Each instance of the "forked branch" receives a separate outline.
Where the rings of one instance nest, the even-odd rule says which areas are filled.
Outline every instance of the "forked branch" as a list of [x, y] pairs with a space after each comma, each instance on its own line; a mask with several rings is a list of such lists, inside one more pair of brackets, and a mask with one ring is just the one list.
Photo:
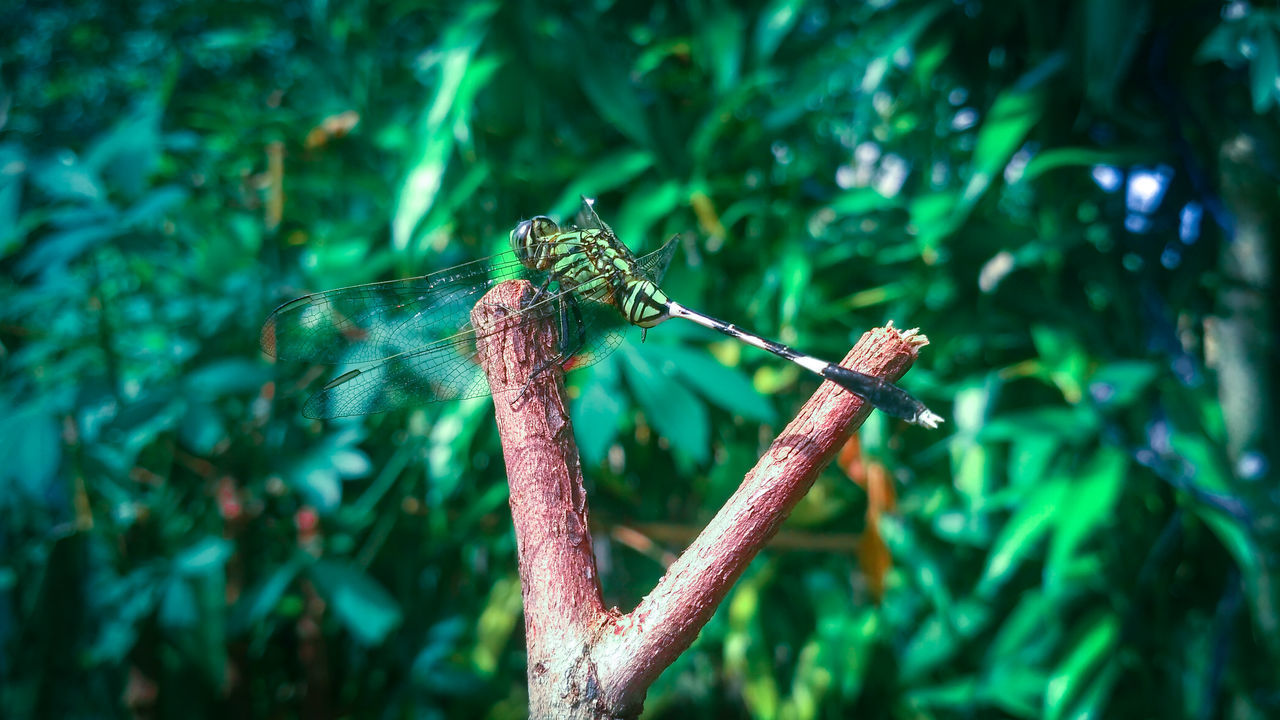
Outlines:
[[[513, 404], [514, 393], [495, 397], [495, 412], [506, 458], [524, 599], [531, 718], [609, 718], [638, 716], [649, 685], [690, 645], [753, 557], [762, 549], [848, 437], [870, 412], [869, 404], [826, 381], [769, 448], [732, 497], [631, 614], [604, 609], [592, 548], [580, 463], [558, 373], [542, 373]], [[524, 325], [503, 321], [533, 293], [527, 282], [510, 282], [497, 286], [472, 311], [484, 365], [493, 386], [520, 386], [542, 359], [556, 350], [553, 320]], [[895, 381], [908, 370], [925, 338], [888, 327], [867, 332], [840, 365]]]

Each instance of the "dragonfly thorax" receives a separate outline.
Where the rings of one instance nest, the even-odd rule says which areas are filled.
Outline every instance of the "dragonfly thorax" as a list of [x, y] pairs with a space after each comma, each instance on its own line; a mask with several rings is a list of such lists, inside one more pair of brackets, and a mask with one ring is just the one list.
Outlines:
[[573, 290], [584, 299], [613, 305], [629, 323], [647, 328], [667, 319], [666, 306], [669, 300], [659, 287], [641, 270], [635, 255], [606, 227], [562, 228], [546, 216], [538, 216], [518, 224], [510, 236], [512, 247], [520, 262], [531, 269], [547, 273], [566, 289]]

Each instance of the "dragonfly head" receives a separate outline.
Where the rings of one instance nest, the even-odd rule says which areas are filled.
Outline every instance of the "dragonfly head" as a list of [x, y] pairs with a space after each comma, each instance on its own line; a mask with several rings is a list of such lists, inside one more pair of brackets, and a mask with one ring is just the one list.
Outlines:
[[537, 216], [529, 220], [522, 221], [511, 231], [510, 240], [512, 248], [521, 262], [528, 264], [536, 261], [539, 256], [539, 246], [551, 236], [561, 231], [559, 226], [547, 216]]

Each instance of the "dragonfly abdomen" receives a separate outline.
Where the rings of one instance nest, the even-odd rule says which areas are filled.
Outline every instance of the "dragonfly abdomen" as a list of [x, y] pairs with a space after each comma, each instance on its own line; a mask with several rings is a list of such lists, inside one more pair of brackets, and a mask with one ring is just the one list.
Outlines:
[[615, 294], [617, 307], [628, 322], [642, 328], [654, 327], [670, 317], [668, 310], [670, 303], [668, 296], [653, 282], [645, 278], [634, 278], [625, 282], [621, 292]]

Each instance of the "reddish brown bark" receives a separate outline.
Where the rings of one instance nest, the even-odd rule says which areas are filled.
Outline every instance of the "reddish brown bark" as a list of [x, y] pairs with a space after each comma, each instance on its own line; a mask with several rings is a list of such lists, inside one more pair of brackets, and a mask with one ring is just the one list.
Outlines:
[[[634, 611], [625, 615], [604, 610], [592, 551], [580, 465], [558, 373], [543, 373], [514, 404], [515, 393], [495, 398], [495, 410], [504, 448], [518, 546], [528, 642], [531, 717], [631, 718], [639, 714], [648, 686], [695, 638], [755, 554], [759, 552], [870, 409], [861, 399], [825, 382], [763, 456], [731, 498]], [[532, 290], [525, 282], [498, 285], [477, 307], [472, 316], [480, 335], [502, 328], [484, 341], [481, 358], [494, 386], [521, 385], [542, 358], [555, 351], [551, 319], [513, 333], [505, 307], [518, 307]], [[909, 368], [924, 338], [882, 327], [865, 334], [841, 364], [863, 372], [896, 380]]]
[[[516, 535], [525, 620], [531, 717], [594, 717], [592, 668], [578, 665], [586, 660], [605, 612], [590, 537], [580, 461], [565, 402], [562, 375], [557, 372], [543, 372], [520, 394], [510, 392], [494, 396], [495, 415], [502, 442], [510, 489], [510, 502]], [[551, 317], [512, 331], [516, 318], [506, 309], [524, 306], [534, 289], [523, 281], [503, 283], [487, 294], [472, 312], [481, 358], [492, 387], [523, 387], [532, 370], [555, 352], [556, 338]]]

